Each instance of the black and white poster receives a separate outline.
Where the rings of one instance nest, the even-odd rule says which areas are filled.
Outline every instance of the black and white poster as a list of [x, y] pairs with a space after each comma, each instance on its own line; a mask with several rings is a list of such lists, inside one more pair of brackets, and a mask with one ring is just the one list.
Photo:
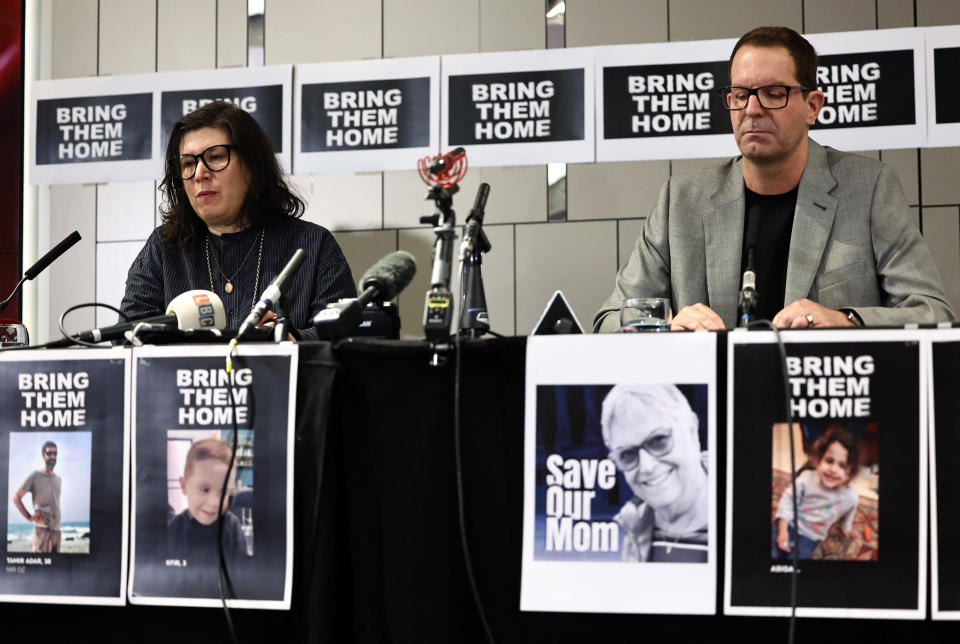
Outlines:
[[440, 57], [424, 57], [341, 63], [328, 63], [298, 66], [295, 90], [295, 164], [298, 172], [336, 172], [415, 169], [419, 158], [437, 153], [439, 136]]
[[926, 96], [928, 131], [927, 142], [928, 147], [960, 146], [960, 93], [956, 81], [956, 71], [960, 65], [960, 26], [943, 26], [923, 29], [925, 48], [926, 76]]
[[217, 538], [222, 523], [222, 552], [234, 592], [224, 591], [232, 607], [289, 609], [292, 571], [292, 454], [296, 383], [296, 345], [240, 346], [231, 371], [226, 372], [224, 347], [145, 347], [134, 350], [134, 418], [132, 543], [129, 598], [132, 603], [215, 607], [221, 604], [218, 584], [220, 551]]
[[925, 146], [927, 137], [924, 72], [923, 29], [889, 29], [883, 30], [811, 34], [806, 36], [819, 53], [817, 80], [819, 89], [824, 92], [826, 99], [817, 121], [811, 129], [811, 137], [821, 144], [845, 150], [912, 148]]
[[589, 48], [455, 55], [442, 57], [442, 149], [465, 147], [470, 166], [522, 165], [556, 162], [589, 162], [594, 161], [593, 50]]
[[35, 184], [66, 183], [87, 183], [122, 180], [139, 180], [153, 178], [152, 160], [156, 151], [155, 112], [153, 108], [152, 77], [145, 75], [37, 81], [33, 87], [30, 181]]
[[0, 486], [4, 491], [0, 522], [5, 538], [4, 563], [0, 577], [0, 601], [54, 603], [123, 605], [125, 594], [127, 550], [127, 503], [129, 412], [129, 352], [119, 349], [93, 352], [62, 351], [0, 353]]
[[182, 117], [213, 101], [226, 101], [250, 113], [265, 132], [281, 165], [286, 171], [290, 170], [290, 130], [292, 65], [273, 66], [209, 71], [172, 72], [157, 74], [157, 108], [160, 115], [158, 176], [162, 176], [164, 155], [173, 125]]
[[711, 41], [596, 47], [597, 161], [611, 161], [732, 156], [737, 154], [729, 113], [722, 105], [719, 89], [729, 83], [728, 58], [736, 40], [715, 40]]
[[714, 614], [716, 609], [716, 337], [709, 334], [640, 333], [611, 335], [531, 336], [527, 343], [525, 438], [523, 563], [521, 586], [521, 611]]
[[793, 424], [789, 423], [784, 395], [785, 387], [781, 355], [771, 333], [730, 333], [729, 338], [727, 502], [725, 613], [741, 615], [789, 615], [794, 555], [797, 559], [797, 615], [820, 617], [875, 617], [923, 619], [926, 609], [926, 379], [919, 332], [874, 330], [782, 331], [787, 353], [786, 370]]
[[931, 493], [930, 505], [931, 519], [931, 610], [933, 619], [960, 620], [960, 560], [952, 553], [958, 525], [955, 510], [960, 504], [960, 398], [956, 395], [960, 384], [960, 329], [929, 331], [927, 335], [931, 341], [930, 415]]

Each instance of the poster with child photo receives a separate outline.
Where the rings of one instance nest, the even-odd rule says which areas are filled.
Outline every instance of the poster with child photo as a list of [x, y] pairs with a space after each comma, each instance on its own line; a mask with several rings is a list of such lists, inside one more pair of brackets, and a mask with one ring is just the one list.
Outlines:
[[786, 351], [785, 364], [772, 332], [728, 335], [727, 504], [724, 611], [736, 615], [789, 616], [792, 576], [797, 575], [797, 615], [819, 617], [878, 617], [923, 619], [925, 613], [926, 505], [926, 383], [918, 331], [861, 330], [781, 331]]

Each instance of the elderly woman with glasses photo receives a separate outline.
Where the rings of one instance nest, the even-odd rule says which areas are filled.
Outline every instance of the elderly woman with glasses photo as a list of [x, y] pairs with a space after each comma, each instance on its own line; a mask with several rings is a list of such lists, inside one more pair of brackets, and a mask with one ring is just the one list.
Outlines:
[[657, 561], [698, 562], [707, 561], [708, 499], [707, 452], [701, 451], [698, 417], [692, 410], [686, 398], [676, 386], [667, 384], [616, 385], [603, 400], [601, 420], [603, 438], [613, 461], [634, 494], [614, 518], [624, 532], [621, 557], [624, 561]]
[[281, 314], [286, 317], [302, 339], [314, 339], [317, 333], [310, 326], [311, 318], [330, 302], [357, 295], [350, 269], [332, 233], [320, 226], [300, 219], [306, 209], [303, 200], [291, 189], [264, 131], [251, 115], [229, 103], [216, 101], [186, 115], [174, 125], [167, 147], [164, 178], [160, 185], [162, 225], [155, 229], [129, 270], [120, 312], [129, 321], [163, 314], [168, 303], [179, 294], [194, 289], [210, 290], [220, 296], [225, 307], [227, 329], [237, 329], [271, 281], [277, 276], [298, 248], [307, 250], [307, 259], [299, 268], [285, 294], [285, 309], [266, 315], [263, 321]]

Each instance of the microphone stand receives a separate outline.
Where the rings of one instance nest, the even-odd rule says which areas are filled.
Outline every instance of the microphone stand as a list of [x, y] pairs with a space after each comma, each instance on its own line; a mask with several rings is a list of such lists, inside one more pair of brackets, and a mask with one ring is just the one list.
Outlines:
[[432, 262], [431, 286], [426, 295], [423, 325], [426, 338], [431, 343], [432, 355], [430, 365], [437, 366], [446, 360], [443, 354], [450, 350], [450, 333], [453, 304], [450, 286], [455, 230], [455, 213], [452, 208], [452, 197], [459, 189], [456, 184], [446, 187], [436, 183], [427, 194], [427, 199], [433, 199], [437, 210], [433, 215], [420, 217], [420, 223], [433, 225], [436, 238], [433, 247]]
[[491, 244], [482, 229], [478, 229], [476, 242], [470, 253], [468, 258], [461, 266], [461, 281], [463, 293], [461, 307], [460, 333], [466, 337], [477, 338], [489, 331], [490, 327], [482, 276], [482, 254], [491, 251]]

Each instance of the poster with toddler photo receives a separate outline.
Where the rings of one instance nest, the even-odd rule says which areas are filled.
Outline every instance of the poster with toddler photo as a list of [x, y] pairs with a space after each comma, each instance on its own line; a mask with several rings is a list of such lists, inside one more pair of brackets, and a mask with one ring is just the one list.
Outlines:
[[854, 330], [782, 331], [787, 353], [786, 365], [793, 424], [788, 424], [782, 359], [772, 333], [729, 334], [727, 504], [725, 613], [743, 615], [790, 615], [790, 589], [796, 555], [798, 616], [923, 618], [925, 613], [926, 475], [926, 384], [918, 331]]
[[127, 548], [127, 507], [130, 353], [118, 348], [100, 351], [51, 350], [42, 352], [0, 352], [0, 488], [6, 500], [0, 504], [0, 529], [4, 534], [4, 565], [0, 567], [0, 602], [22, 602], [121, 605], [125, 599]]
[[[219, 606], [220, 546], [234, 593], [226, 592], [228, 602], [233, 607], [289, 609], [292, 574], [292, 449], [296, 386], [296, 345], [240, 345], [231, 373], [224, 370], [224, 347], [144, 347], [134, 350], [133, 376], [134, 402], [133, 498], [130, 603], [193, 606]], [[228, 482], [225, 498], [220, 502], [225, 478]]]
[[600, 336], [538, 336], [528, 340], [525, 460], [524, 539], [521, 609], [547, 611], [711, 614], [715, 611], [716, 528], [715, 523], [715, 335], [661, 333]]

